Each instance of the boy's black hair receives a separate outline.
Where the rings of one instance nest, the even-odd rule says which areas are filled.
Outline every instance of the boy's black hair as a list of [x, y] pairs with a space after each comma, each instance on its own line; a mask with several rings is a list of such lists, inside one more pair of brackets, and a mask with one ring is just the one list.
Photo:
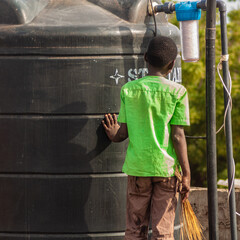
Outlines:
[[160, 69], [166, 65], [167, 64], [175, 60], [177, 56], [177, 47], [175, 43], [171, 38], [163, 36], [157, 36], [152, 39], [149, 43], [148, 48], [146, 54], [146, 61], [153, 66]]

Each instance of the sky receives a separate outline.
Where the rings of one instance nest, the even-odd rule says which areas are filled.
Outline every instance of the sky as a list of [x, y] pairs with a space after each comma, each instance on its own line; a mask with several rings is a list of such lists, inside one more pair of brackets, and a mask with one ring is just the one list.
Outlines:
[[234, 9], [239, 9], [240, 7], [240, 0], [232, 1], [223, 0], [227, 3], [227, 11], [230, 11]]

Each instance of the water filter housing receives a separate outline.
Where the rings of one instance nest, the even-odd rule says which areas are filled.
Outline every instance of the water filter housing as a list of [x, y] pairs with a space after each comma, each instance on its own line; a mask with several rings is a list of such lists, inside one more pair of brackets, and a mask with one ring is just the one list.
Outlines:
[[201, 9], [197, 9], [197, 3], [199, 2], [189, 2], [191, 1], [186, 2], [176, 3], [175, 8], [177, 19], [180, 22], [181, 40], [182, 59], [187, 62], [195, 62], [199, 60], [199, 21], [198, 21], [201, 17]]

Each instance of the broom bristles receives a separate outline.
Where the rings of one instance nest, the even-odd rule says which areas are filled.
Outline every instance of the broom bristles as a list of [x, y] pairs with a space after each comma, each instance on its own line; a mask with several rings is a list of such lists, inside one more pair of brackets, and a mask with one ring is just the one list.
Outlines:
[[182, 202], [181, 216], [180, 219], [182, 225], [181, 232], [181, 239], [184, 240], [186, 239], [191, 240], [200, 240], [205, 239], [203, 235], [202, 225], [201, 225], [194, 212], [189, 201], [187, 200], [184, 202]]
[[[181, 207], [180, 222], [182, 226], [181, 229], [181, 239], [184, 240], [200, 240], [205, 239], [204, 235], [203, 234], [203, 230], [202, 226], [196, 216], [194, 212], [188, 199], [183, 202], [181, 200]], [[179, 168], [176, 168], [175, 175], [177, 178], [180, 184], [182, 183], [182, 177], [178, 169]]]

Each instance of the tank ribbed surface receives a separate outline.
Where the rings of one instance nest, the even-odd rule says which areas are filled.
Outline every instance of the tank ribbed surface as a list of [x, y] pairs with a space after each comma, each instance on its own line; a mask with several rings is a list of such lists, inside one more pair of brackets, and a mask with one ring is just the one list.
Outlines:
[[[122, 85], [148, 73], [143, 58], [147, 43], [152, 36], [154, 27], [151, 18], [147, 16], [145, 1], [129, 1], [131, 11], [126, 14], [128, 1], [119, 0], [123, 7], [120, 11], [106, 5], [101, 1], [69, 0], [52, 0], [28, 24], [0, 24], [0, 77], [0, 187], [0, 239], [9, 240], [91, 240], [123, 240], [125, 224], [125, 208], [126, 176], [121, 171], [128, 141], [118, 144], [112, 144], [107, 138], [101, 124], [105, 112], [118, 113], [120, 105], [120, 90]], [[179, 30], [167, 23], [162, 15], [158, 17], [160, 34], [172, 37], [179, 46]], [[168, 77], [181, 82], [181, 65], [179, 57], [174, 72]], [[17, 1], [20, 7], [26, 0]], [[135, 7], [139, 12], [134, 12]]]

